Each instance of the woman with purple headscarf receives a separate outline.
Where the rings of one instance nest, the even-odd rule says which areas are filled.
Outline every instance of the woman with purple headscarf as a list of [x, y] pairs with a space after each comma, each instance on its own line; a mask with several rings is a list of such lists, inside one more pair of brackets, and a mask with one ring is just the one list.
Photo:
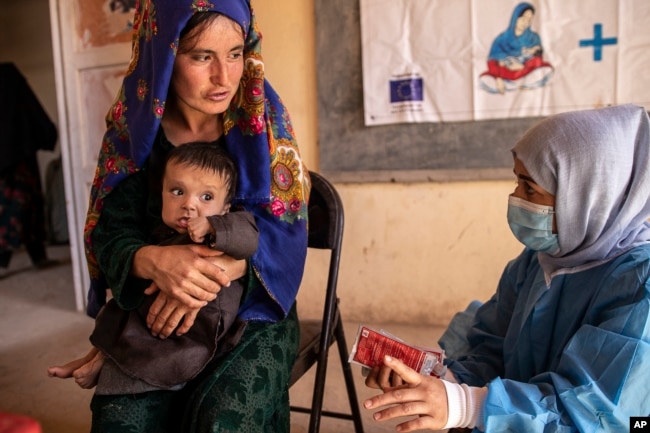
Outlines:
[[[216, 358], [181, 390], [160, 390], [128, 394], [102, 393], [99, 386], [91, 402], [93, 432], [194, 432], [215, 431], [289, 432], [288, 384], [300, 337], [294, 302], [303, 273], [307, 244], [307, 201], [310, 185], [308, 173], [300, 157], [288, 113], [264, 75], [264, 65], [260, 50], [261, 38], [248, 0], [216, 0], [212, 2], [193, 0], [141, 0], [135, 12], [132, 57], [121, 88], [107, 116], [107, 130], [103, 140], [91, 196], [85, 232], [86, 249], [91, 280], [87, 312], [94, 317], [105, 302], [108, 287], [122, 309], [136, 309], [146, 294], [157, 294], [146, 321], [153, 335], [163, 338], [188, 332], [198, 311], [232, 280], [243, 278], [246, 286], [237, 317], [246, 326], [236, 348]], [[248, 260], [237, 260], [200, 245], [158, 246], [147, 244], [150, 231], [160, 224], [160, 194], [156, 192], [166, 154], [171, 148], [195, 141], [214, 142], [225, 148], [237, 166], [238, 176], [234, 205], [253, 213], [260, 233], [257, 252]]]

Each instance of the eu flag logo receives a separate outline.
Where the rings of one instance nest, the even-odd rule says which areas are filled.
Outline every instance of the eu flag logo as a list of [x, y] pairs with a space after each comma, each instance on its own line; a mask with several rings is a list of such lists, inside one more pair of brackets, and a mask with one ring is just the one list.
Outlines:
[[406, 78], [408, 79], [390, 80], [390, 102], [394, 103], [414, 101], [423, 101], [423, 78]]

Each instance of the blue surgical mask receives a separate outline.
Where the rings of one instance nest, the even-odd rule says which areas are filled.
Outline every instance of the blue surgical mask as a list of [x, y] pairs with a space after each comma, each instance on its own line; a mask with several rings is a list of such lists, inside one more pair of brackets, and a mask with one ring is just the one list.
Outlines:
[[507, 217], [509, 225], [515, 237], [524, 245], [533, 250], [549, 254], [554, 254], [559, 252], [560, 248], [557, 237], [557, 234], [553, 234], [553, 229], [554, 207], [535, 204], [517, 197], [509, 196]]

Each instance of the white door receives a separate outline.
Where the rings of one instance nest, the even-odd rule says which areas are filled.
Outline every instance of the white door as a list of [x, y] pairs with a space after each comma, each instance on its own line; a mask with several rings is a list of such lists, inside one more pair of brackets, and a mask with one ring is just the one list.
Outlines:
[[86, 297], [89, 281], [84, 252], [83, 233], [89, 195], [105, 125], [104, 119], [117, 92], [130, 57], [131, 26], [135, 0], [50, 0], [50, 10], [57, 96], [61, 149], [66, 187], [67, 207], [73, 275], [77, 309], [84, 310], [86, 305]]

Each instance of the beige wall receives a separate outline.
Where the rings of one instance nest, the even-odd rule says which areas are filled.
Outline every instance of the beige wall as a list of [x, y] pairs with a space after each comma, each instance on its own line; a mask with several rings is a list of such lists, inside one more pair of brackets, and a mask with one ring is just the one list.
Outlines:
[[[503, 265], [521, 249], [510, 233], [505, 220], [506, 196], [513, 187], [513, 181], [489, 182], [390, 184], [337, 184], [345, 205], [346, 225], [339, 289], [344, 318], [349, 321], [368, 322], [412, 322], [442, 324], [472, 299], [485, 299], [493, 292]], [[267, 75], [290, 110], [305, 162], [309, 168], [318, 170], [316, 73], [315, 69], [314, 0], [252, 0], [264, 38], [263, 46]], [[51, 58], [47, 0], [29, 0], [8, 3], [0, 28], [0, 60], [16, 60], [51, 115], [56, 116], [54, 73], [50, 68]], [[312, 299], [321, 299], [308, 287], [322, 281], [324, 271], [320, 271], [323, 259], [320, 255], [310, 255], [303, 290], [299, 296], [302, 314], [309, 317], [319, 314]]]
[[13, 62], [26, 78], [47, 113], [53, 121], [57, 123], [57, 110], [52, 48], [51, 42], [49, 9], [47, 0], [22, 0], [18, 2], [3, 2], [0, 17], [0, 62]]
[[[387, 184], [336, 184], [345, 205], [346, 225], [339, 288], [342, 312], [346, 320], [362, 322], [408, 322], [446, 324], [454, 312], [462, 308], [472, 299], [485, 300], [490, 296], [507, 261], [520, 251], [521, 247], [511, 234], [506, 222], [507, 195], [515, 185], [513, 181], [489, 182]], [[318, 171], [316, 74], [315, 61], [314, 0], [252, 0], [264, 38], [263, 49], [267, 75], [289, 108], [304, 159], [309, 167]], [[303, 316], [320, 314], [312, 301], [316, 296], [308, 288], [323, 278], [317, 267], [322, 264], [322, 256], [310, 257], [299, 302]]]

